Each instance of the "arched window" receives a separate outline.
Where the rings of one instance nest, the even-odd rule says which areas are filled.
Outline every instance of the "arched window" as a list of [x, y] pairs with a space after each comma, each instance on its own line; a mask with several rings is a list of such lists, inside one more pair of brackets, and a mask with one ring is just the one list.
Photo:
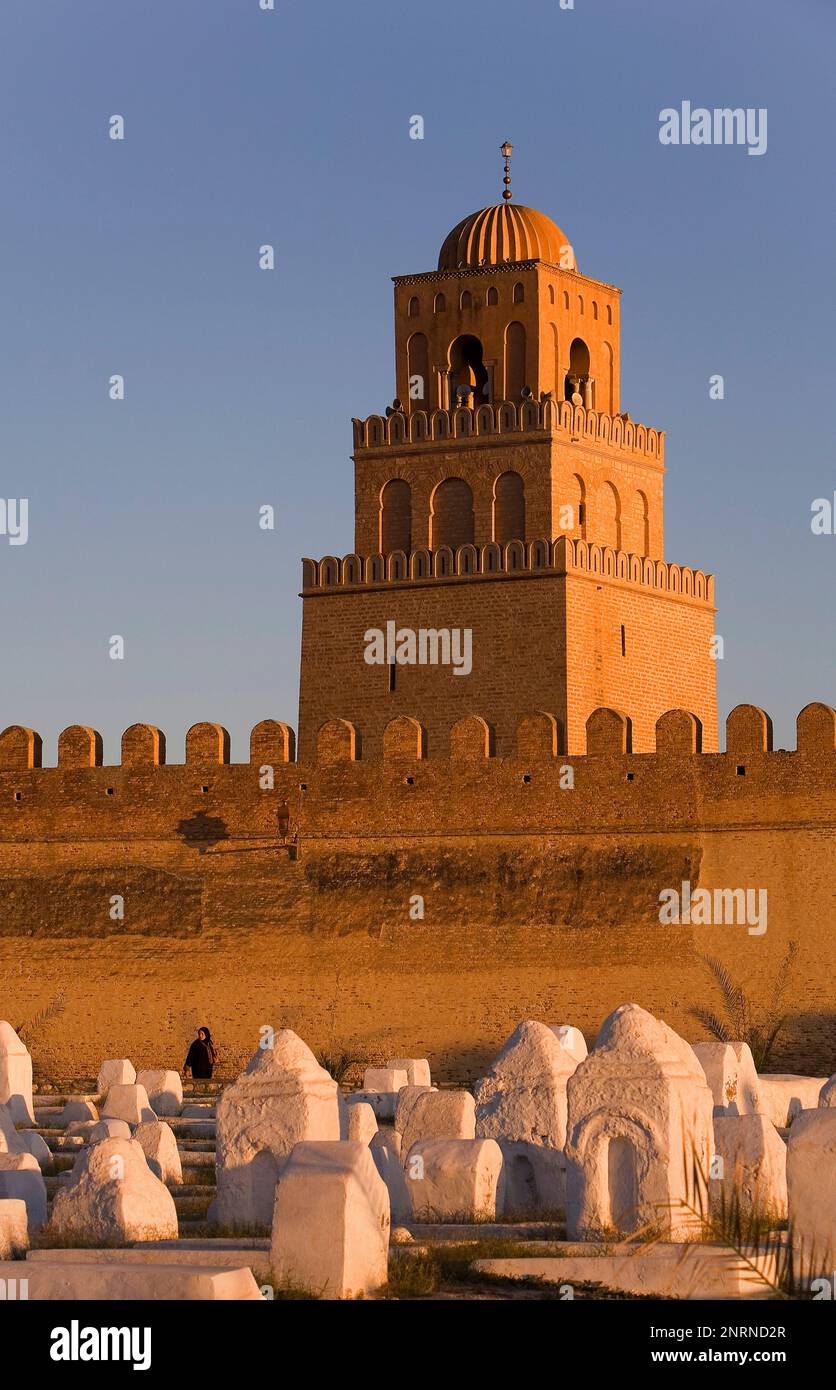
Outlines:
[[550, 304], [554, 304], [555, 300], [555, 291], [553, 285], [548, 285], [548, 296]]
[[576, 393], [583, 396], [582, 385], [588, 379], [590, 367], [590, 357], [588, 348], [583, 340], [577, 338], [572, 341], [569, 357], [569, 371], [566, 377], [564, 385], [565, 399], [571, 401]]
[[608, 402], [607, 407], [608, 413], [612, 414], [615, 409], [615, 383], [613, 350], [609, 342], [603, 343], [606, 378], [606, 383]]
[[523, 324], [514, 320], [506, 327], [505, 342], [505, 396], [507, 400], [519, 401], [523, 388], [526, 384], [526, 334]]
[[499, 300], [498, 293], [495, 287], [490, 287], [487, 292], [486, 301], [489, 306], [497, 305]]
[[460, 309], [463, 311], [470, 311], [473, 306], [473, 301], [471, 292], [468, 289], [461, 292], [460, 301]]
[[454, 550], [461, 545], [474, 543], [474, 518], [472, 489], [463, 479], [455, 477], [446, 479], [438, 485], [433, 494], [431, 505], [431, 545], [434, 550], [447, 545]]
[[584, 301], [582, 295], [578, 295], [578, 309], [580, 314], [583, 315], [584, 313]]
[[490, 400], [490, 386], [488, 372], [483, 362], [483, 349], [481, 341], [472, 335], [460, 335], [451, 345], [449, 351], [449, 396], [451, 409], [457, 404], [457, 391], [459, 387], [468, 387], [474, 392], [471, 404], [480, 405]]
[[581, 475], [573, 475], [570, 480], [569, 493], [569, 503], [571, 507], [571, 516], [564, 519], [572, 521], [573, 525], [564, 529], [568, 531], [574, 530], [578, 532], [582, 538], [586, 539], [587, 516], [586, 511], [586, 485]]
[[418, 317], [420, 306], [418, 297], [412, 296], [409, 301], [408, 308], [408, 317]]
[[520, 303], [524, 302], [524, 286], [521, 282], [517, 282], [513, 288], [512, 303]]
[[446, 309], [446, 301], [444, 293], [440, 292], [436, 294], [434, 301], [434, 311], [436, 314], [444, 312]]
[[558, 334], [557, 325], [553, 322], [551, 325], [553, 342], [553, 368], [552, 379], [555, 398], [559, 400], [561, 397], [561, 373], [559, 355]]
[[612, 325], [612, 308], [608, 304], [606, 311], [606, 320], [608, 325]]
[[423, 333], [416, 333], [410, 337], [407, 347], [407, 353], [409, 384], [409, 398], [415, 410], [429, 409], [429, 358], [427, 338]]
[[495, 482], [494, 495], [493, 540], [503, 545], [512, 540], [525, 540], [526, 536], [524, 479], [517, 472], [509, 471], [500, 475]]
[[593, 319], [596, 320], [598, 319], [598, 306], [596, 301], [592, 301], [592, 311]]
[[647, 497], [642, 491], [638, 491], [635, 496], [633, 508], [633, 516], [632, 537], [625, 537], [625, 547], [644, 557], [648, 557], [650, 552], [649, 521], [649, 509]]
[[392, 479], [386, 483], [381, 492], [380, 501], [380, 552], [385, 556], [395, 550], [402, 550], [408, 555], [411, 550], [411, 487], [404, 479]]
[[570, 304], [568, 291], [563, 291], [563, 303], [564, 309], [568, 310]]

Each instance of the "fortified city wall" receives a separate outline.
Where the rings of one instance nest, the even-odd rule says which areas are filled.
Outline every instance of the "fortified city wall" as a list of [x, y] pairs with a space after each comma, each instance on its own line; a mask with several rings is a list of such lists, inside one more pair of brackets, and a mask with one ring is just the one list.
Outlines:
[[[105, 1055], [130, 1055], [145, 1065], [176, 1065], [195, 1024], [208, 1022], [222, 1043], [225, 1069], [252, 1053], [260, 1023], [286, 1023], [323, 1049], [430, 1055], [440, 1076], [476, 1073], [522, 1016], [575, 1023], [591, 1038], [608, 1011], [633, 999], [693, 1039], [703, 1035], [688, 1008], [719, 1001], [698, 952], [721, 958], [754, 997], [767, 1002], [789, 941], [798, 941], [797, 985], [787, 992], [788, 1031], [774, 1068], [818, 1073], [830, 1066], [836, 1045], [836, 946], [829, 928], [836, 904], [836, 712], [816, 703], [800, 713], [795, 751], [772, 750], [770, 719], [754, 706], [739, 706], [727, 719], [726, 753], [700, 753], [698, 720], [686, 711], [672, 711], [658, 720], [655, 753], [633, 754], [628, 715], [604, 708], [589, 717], [585, 755], [560, 754], [554, 718], [538, 713], [521, 719], [512, 756], [490, 757], [490, 728], [476, 715], [455, 723], [444, 756], [421, 758], [422, 732], [414, 719], [393, 719], [379, 759], [364, 758], [356, 729], [344, 720], [332, 720], [319, 731], [315, 759], [296, 763], [292, 730], [273, 720], [255, 726], [249, 763], [231, 765], [228, 734], [217, 724], [196, 724], [187, 735], [185, 764], [166, 763], [164, 735], [147, 725], [133, 725], [123, 736], [121, 765], [103, 767], [101, 738], [77, 725], [60, 735], [57, 767], [43, 767], [40, 739], [17, 726], [0, 734], [0, 1015], [15, 1024], [36, 1020], [31, 1047], [54, 1075], [89, 1075]], [[768, 930], [755, 936], [744, 925], [660, 925], [659, 892], [685, 882], [710, 888], [766, 888]]]

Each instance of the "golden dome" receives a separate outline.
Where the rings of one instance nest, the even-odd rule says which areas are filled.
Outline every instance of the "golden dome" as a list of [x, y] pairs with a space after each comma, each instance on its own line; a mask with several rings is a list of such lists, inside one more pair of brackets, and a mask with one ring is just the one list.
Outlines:
[[565, 262], [570, 240], [550, 218], [535, 209], [509, 202], [475, 211], [460, 222], [446, 237], [439, 255], [438, 270], [443, 271], [531, 260], [540, 260], [559, 265]]

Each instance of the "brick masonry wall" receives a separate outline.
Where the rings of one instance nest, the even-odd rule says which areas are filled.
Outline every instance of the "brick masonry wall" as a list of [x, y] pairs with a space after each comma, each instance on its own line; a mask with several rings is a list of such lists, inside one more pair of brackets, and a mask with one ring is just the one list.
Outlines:
[[445, 477], [461, 477], [470, 485], [473, 494], [474, 536], [476, 545], [494, 540], [493, 496], [496, 479], [505, 471], [517, 471], [524, 478], [526, 497], [526, 539], [550, 536], [553, 530], [550, 489], [551, 439], [511, 435], [482, 437], [471, 442], [459, 440], [437, 443], [422, 449], [413, 445], [389, 446], [383, 451], [358, 451], [355, 462], [355, 545], [358, 555], [372, 554], [380, 550], [380, 496], [387, 482], [396, 477], [406, 480], [411, 486], [412, 544], [414, 550], [431, 546], [431, 507], [434, 490]]
[[[458, 719], [477, 712], [495, 727], [497, 754], [504, 755], [513, 749], [517, 722], [529, 710], [541, 708], [566, 722], [565, 589], [559, 577], [434, 582], [421, 586], [390, 584], [371, 590], [327, 593], [304, 599], [300, 697], [300, 758], [312, 755], [318, 728], [330, 717], [353, 721], [361, 735], [364, 758], [380, 758], [384, 729], [389, 720], [403, 713], [418, 718], [427, 730], [427, 756], [434, 758], [448, 755], [450, 726]], [[472, 670], [469, 675], [455, 676], [453, 666], [407, 665], [396, 667], [395, 690], [390, 692], [388, 667], [365, 663], [363, 636], [370, 628], [385, 631], [388, 620], [409, 629], [469, 629], [472, 633]]]
[[[570, 364], [570, 346], [575, 337], [583, 340], [589, 349], [595, 408], [612, 414], [620, 410], [620, 291], [611, 285], [548, 264], [531, 262], [443, 273], [436, 272], [396, 278], [394, 299], [397, 396], [410, 405], [408, 341], [417, 332], [426, 337], [430, 379], [421, 408], [435, 409], [448, 403], [439, 390], [438, 376], [448, 370], [451, 346], [462, 334], [477, 336], [483, 347], [484, 362], [492, 367], [495, 400], [508, 395], [506, 334], [510, 322], [522, 323], [526, 335], [525, 380], [535, 395], [552, 390], [560, 401], [564, 399], [564, 379]], [[436, 313], [436, 295], [444, 294], [445, 310]], [[522, 286], [523, 301], [513, 300], [514, 285]], [[409, 315], [410, 302], [417, 300], [417, 314]], [[491, 288], [498, 295], [496, 304], [488, 302]], [[462, 293], [467, 295], [466, 307], [461, 307]]]
[[[407, 443], [357, 451], [355, 455], [355, 551], [364, 556], [380, 550], [380, 502], [386, 483], [396, 478], [408, 481], [411, 491], [411, 533], [413, 549], [434, 545], [431, 517], [434, 491], [443, 479], [460, 476], [472, 489], [474, 538], [477, 546], [495, 539], [493, 498], [497, 479], [507, 471], [519, 472], [525, 485], [525, 540], [569, 536], [655, 558], [664, 558], [663, 467], [660, 461], [614, 446], [587, 442], [580, 438], [574, 443], [556, 433], [512, 432], [416, 445]], [[577, 515], [580, 488], [577, 479], [582, 482], [586, 512], [582, 525]], [[562, 507], [573, 506], [576, 524], [568, 527]], [[640, 493], [647, 501], [647, 538], [645, 531]], [[621, 529], [616, 524], [613, 488], [617, 494]]]
[[[690, 708], [703, 721], [705, 750], [717, 749], [716, 669], [708, 648], [713, 630], [713, 609], [702, 602], [575, 570], [571, 574], [441, 581], [418, 585], [392, 583], [356, 591], [341, 589], [313, 594], [304, 601], [299, 721], [301, 758], [310, 757], [319, 727], [331, 717], [351, 720], [363, 740], [363, 757], [381, 757], [383, 729], [396, 715], [407, 714], [419, 719], [427, 731], [428, 756], [446, 756], [450, 726], [461, 717], [477, 712], [495, 729], [495, 753], [505, 756], [514, 749], [517, 724], [524, 713], [540, 709], [556, 716], [569, 738], [560, 745], [573, 753], [585, 749], [585, 721], [593, 709], [610, 704], [632, 714], [635, 751], [655, 748], [655, 722], [667, 709]], [[452, 666], [397, 666], [392, 692], [387, 667], [365, 663], [363, 634], [370, 629], [385, 631], [388, 620], [406, 629], [471, 629], [473, 670], [466, 676], [454, 676]], [[621, 625], [625, 627], [625, 656], [621, 647]]]
[[[718, 1001], [698, 952], [720, 957], [758, 1000], [767, 1002], [789, 939], [801, 948], [786, 1003], [790, 1026], [773, 1068], [827, 1074], [834, 1070], [836, 1023], [832, 984], [836, 967], [836, 755], [831, 744], [800, 752], [476, 760], [280, 765], [272, 790], [261, 789], [259, 764], [27, 770], [0, 773], [0, 1016], [22, 1023], [63, 993], [63, 1009], [30, 1039], [37, 1063], [56, 1074], [93, 1074], [104, 1055], [130, 1055], [140, 1065], [179, 1065], [194, 1026], [208, 1022], [222, 1044], [225, 1068], [233, 1070], [254, 1050], [262, 1023], [292, 1025], [315, 1047], [342, 1046], [370, 1056], [428, 1054], [441, 1077], [477, 1074], [522, 1016], [576, 1023], [592, 1040], [604, 1016], [620, 1003], [635, 999], [693, 1040], [703, 1036], [688, 1007]], [[769, 929], [751, 937], [744, 926], [660, 926], [657, 894], [685, 879], [709, 887], [766, 887]], [[112, 894], [125, 896], [125, 920], [109, 917]], [[424, 897], [424, 919], [409, 916], [415, 894]], [[573, 767], [575, 788], [560, 787], [566, 765]]]
[[[607, 705], [621, 709], [632, 717], [632, 748], [638, 753], [655, 749], [655, 722], [665, 710], [686, 707], [703, 722], [703, 751], [717, 750], [716, 663], [709, 648], [714, 629], [714, 613], [706, 604], [682, 596], [651, 592], [598, 575], [579, 575], [576, 570], [567, 577], [568, 748], [584, 748], [586, 720], [594, 709]], [[624, 629], [624, 651], [622, 655], [622, 625]]]
[[[563, 527], [554, 533], [583, 539], [633, 554], [664, 559], [664, 513], [663, 498], [664, 468], [659, 462], [634, 456], [625, 450], [597, 447], [580, 439], [573, 444], [556, 437], [551, 462], [552, 511], [555, 527], [560, 523], [561, 507], [568, 503], [574, 507], [576, 525], [572, 528]], [[584, 524], [579, 524], [577, 512], [580, 490], [578, 479], [582, 483], [585, 500]], [[620, 534], [615, 522], [613, 487], [617, 492], [620, 515]], [[647, 526], [645, 531], [642, 495], [647, 501]]]

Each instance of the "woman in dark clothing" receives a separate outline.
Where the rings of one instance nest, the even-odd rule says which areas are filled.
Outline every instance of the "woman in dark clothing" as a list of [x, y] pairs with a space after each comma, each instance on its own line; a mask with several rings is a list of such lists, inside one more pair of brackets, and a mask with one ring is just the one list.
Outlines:
[[183, 1067], [184, 1075], [190, 1071], [193, 1079], [211, 1079], [217, 1056], [209, 1029], [205, 1027], [199, 1027], [197, 1037], [190, 1045]]

